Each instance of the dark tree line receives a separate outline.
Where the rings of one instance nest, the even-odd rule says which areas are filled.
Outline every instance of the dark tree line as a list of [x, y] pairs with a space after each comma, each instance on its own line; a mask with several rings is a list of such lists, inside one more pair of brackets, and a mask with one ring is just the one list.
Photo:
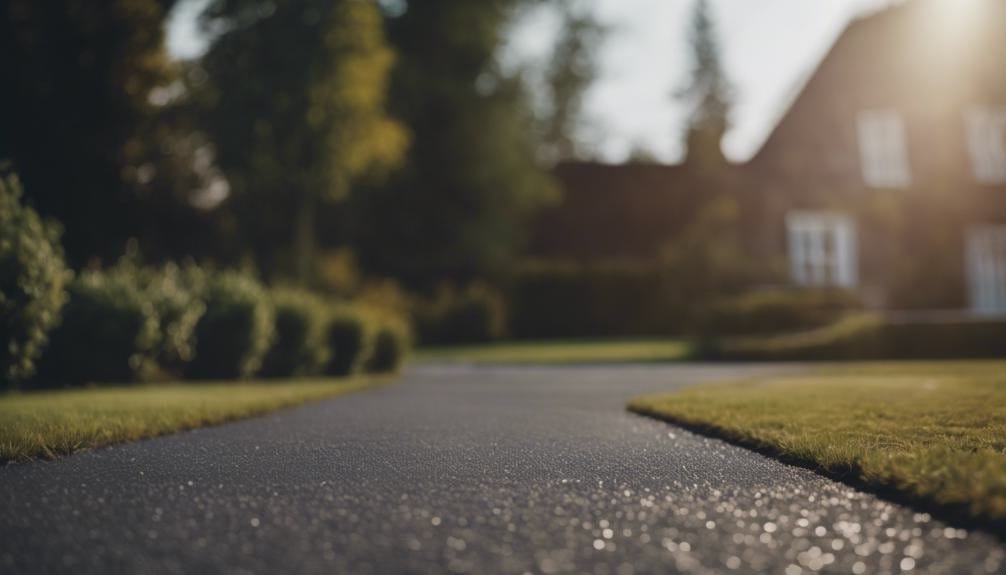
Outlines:
[[166, 54], [164, 26], [175, 0], [5, 0], [0, 3], [0, 66], [7, 81], [0, 88], [0, 155], [21, 175], [27, 200], [44, 215], [61, 221], [69, 259], [75, 264], [118, 258], [129, 238], [137, 238], [148, 258], [194, 255], [227, 263], [252, 258], [266, 275], [311, 281], [316, 252], [334, 245], [351, 245], [366, 272], [397, 277], [418, 288], [446, 279], [464, 280], [498, 274], [519, 252], [527, 219], [556, 196], [541, 151], [550, 148], [551, 159], [576, 153], [572, 141], [584, 91], [593, 74], [589, 50], [599, 29], [579, 12], [565, 11], [568, 22], [548, 73], [552, 101], [548, 118], [535, 116], [522, 71], [505, 71], [498, 60], [508, 23], [533, 0], [429, 0], [409, 2], [390, 12], [372, 0], [212, 0], [199, 18], [212, 43], [206, 55], [194, 62], [176, 62]]

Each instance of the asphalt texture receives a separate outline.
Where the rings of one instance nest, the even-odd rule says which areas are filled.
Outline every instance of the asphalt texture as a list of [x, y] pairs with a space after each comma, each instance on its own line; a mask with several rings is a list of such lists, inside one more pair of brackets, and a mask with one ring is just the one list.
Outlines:
[[76, 455], [59, 460], [0, 467], [0, 573], [554, 573], [565, 572], [628, 575], [643, 573], [1003, 573], [1006, 569], [1006, 545], [994, 534], [967, 530], [751, 452], [624, 411], [625, 400], [634, 395], [761, 373], [766, 367], [645, 366], [563, 368], [413, 367], [400, 383], [246, 421]]

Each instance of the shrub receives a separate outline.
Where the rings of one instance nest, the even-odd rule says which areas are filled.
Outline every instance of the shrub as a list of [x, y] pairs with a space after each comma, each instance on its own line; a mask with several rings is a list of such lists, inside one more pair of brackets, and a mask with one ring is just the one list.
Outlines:
[[160, 332], [154, 358], [161, 367], [174, 373], [182, 373], [195, 354], [195, 327], [205, 311], [205, 305], [201, 295], [205, 280], [203, 271], [192, 263], [183, 267], [170, 263], [159, 269], [150, 270], [145, 274], [143, 288], [158, 317]]
[[522, 339], [656, 335], [681, 333], [686, 330], [686, 306], [672, 297], [667, 272], [660, 265], [613, 261], [586, 265], [572, 262], [537, 261], [524, 263], [513, 274], [508, 292], [510, 308], [510, 330], [515, 337]]
[[420, 303], [416, 306], [414, 314], [420, 341], [424, 344], [441, 344], [482, 343], [500, 339], [505, 335], [506, 311], [503, 295], [487, 284], [475, 282], [459, 293], [451, 285], [442, 287], [434, 300]]
[[701, 315], [700, 329], [703, 334], [714, 336], [764, 334], [810, 329], [830, 324], [854, 310], [860, 309], [861, 305], [853, 294], [842, 290], [766, 290], [751, 292], [711, 304]]
[[371, 354], [372, 347], [371, 335], [367, 320], [362, 314], [357, 311], [346, 308], [341, 308], [334, 311], [329, 319], [324, 332], [324, 338], [328, 351], [328, 359], [324, 371], [327, 375], [342, 376], [353, 374], [363, 368], [367, 359]]
[[373, 349], [366, 363], [366, 371], [373, 373], [389, 373], [398, 371], [403, 363], [410, 346], [410, 340], [407, 328], [399, 322], [388, 319], [382, 319], [373, 333]]
[[798, 361], [867, 359], [883, 357], [882, 334], [883, 320], [871, 314], [860, 314], [844, 318], [833, 324], [812, 330], [771, 336], [736, 338], [705, 344], [698, 353], [708, 359], [720, 359], [742, 361]]
[[41, 358], [37, 382], [41, 386], [95, 382], [116, 382], [133, 381], [142, 377], [150, 366], [152, 353], [158, 338], [158, 322], [153, 308], [136, 283], [123, 275], [88, 270], [70, 283], [68, 301], [60, 324], [52, 333], [48, 347]]
[[231, 379], [251, 376], [257, 372], [271, 344], [274, 332], [273, 313], [267, 293], [258, 281], [247, 275], [235, 272], [223, 272], [209, 277], [203, 294], [206, 310], [195, 327], [195, 355], [187, 370], [189, 376], [198, 379]]
[[263, 362], [261, 374], [267, 377], [285, 377], [297, 375], [309, 375], [318, 373], [326, 360], [329, 353], [323, 339], [326, 308], [323, 302], [312, 294], [299, 290], [281, 289], [272, 291], [272, 302], [275, 313], [275, 340]]
[[47, 341], [49, 332], [58, 323], [59, 313], [67, 298], [66, 285], [70, 275], [65, 266], [56, 228], [43, 222], [33, 210], [20, 203], [21, 189], [15, 177], [5, 178], [0, 177], [0, 389], [6, 384], [12, 385], [31, 376], [36, 368], [36, 362]]
[[1006, 320], [981, 320], [964, 317], [937, 319], [886, 320], [873, 314], [858, 314], [846, 317], [831, 325], [808, 331], [774, 336], [727, 339], [707, 346], [699, 352], [708, 359], [759, 361], [869, 360], [876, 359], [967, 359], [1006, 357]]
[[140, 264], [140, 258], [135, 242], [131, 242], [125, 254], [109, 272], [138, 285], [153, 307], [158, 319], [159, 329], [158, 339], [153, 356], [158, 366], [171, 373], [181, 374], [195, 353], [194, 338], [195, 326], [205, 310], [201, 294], [205, 284], [206, 273], [192, 262], [181, 267], [173, 263], [169, 263], [160, 268], [144, 267]]

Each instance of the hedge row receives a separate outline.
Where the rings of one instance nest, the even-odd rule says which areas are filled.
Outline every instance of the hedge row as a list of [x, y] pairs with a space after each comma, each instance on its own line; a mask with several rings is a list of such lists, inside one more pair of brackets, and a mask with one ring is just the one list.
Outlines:
[[822, 328], [777, 336], [737, 338], [708, 342], [700, 347], [699, 353], [704, 359], [742, 361], [889, 360], [896, 359], [974, 359], [1006, 357], [1006, 321], [970, 318], [936, 321], [891, 321], [872, 314], [854, 314]]
[[250, 275], [231, 271], [211, 272], [193, 264], [141, 267], [130, 253], [111, 269], [83, 271], [74, 277], [63, 261], [56, 231], [20, 202], [20, 190], [14, 178], [0, 180], [0, 388], [78, 385], [90, 382], [127, 382], [166, 376], [196, 379], [232, 379], [252, 376], [283, 377], [327, 374], [346, 375], [359, 371], [384, 372], [398, 369], [410, 344], [408, 330], [400, 321], [355, 306], [329, 303], [308, 292], [267, 288]]
[[[250, 275], [229, 271], [208, 274], [192, 265], [182, 272], [176, 265], [157, 270], [143, 269], [138, 274], [118, 269], [84, 272], [69, 283], [69, 299], [41, 357], [38, 372], [29, 385], [35, 387], [82, 384], [89, 382], [128, 382], [160, 377], [183, 377], [195, 380], [220, 380], [258, 376], [270, 378], [321, 375], [348, 375], [364, 370], [374, 372], [394, 371], [400, 366], [408, 347], [408, 332], [397, 323], [343, 304], [330, 304], [311, 293], [287, 289], [268, 290]], [[359, 343], [332, 335], [349, 329], [358, 334]]]

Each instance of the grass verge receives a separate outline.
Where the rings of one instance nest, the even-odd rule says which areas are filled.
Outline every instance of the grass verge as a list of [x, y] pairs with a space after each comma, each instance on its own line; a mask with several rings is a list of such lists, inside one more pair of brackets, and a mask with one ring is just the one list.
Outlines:
[[21, 461], [37, 458], [50, 458], [120, 442], [131, 441], [253, 416], [319, 399], [363, 389], [384, 380], [364, 377], [345, 380], [320, 379], [283, 382], [231, 382], [188, 384], [166, 384], [20, 393], [0, 394], [0, 462]]
[[919, 363], [848, 364], [830, 367], [804, 375], [789, 375], [728, 384], [693, 387], [674, 394], [637, 398], [630, 403], [629, 409], [766, 452], [791, 462], [810, 466], [853, 484], [873, 488], [901, 499], [982, 523], [1006, 526], [1006, 362]]
[[589, 364], [680, 361], [689, 358], [692, 346], [680, 340], [656, 339], [641, 340], [590, 340], [509, 342], [485, 345], [432, 348], [421, 349], [415, 358], [420, 362], [476, 363], [495, 364]]

